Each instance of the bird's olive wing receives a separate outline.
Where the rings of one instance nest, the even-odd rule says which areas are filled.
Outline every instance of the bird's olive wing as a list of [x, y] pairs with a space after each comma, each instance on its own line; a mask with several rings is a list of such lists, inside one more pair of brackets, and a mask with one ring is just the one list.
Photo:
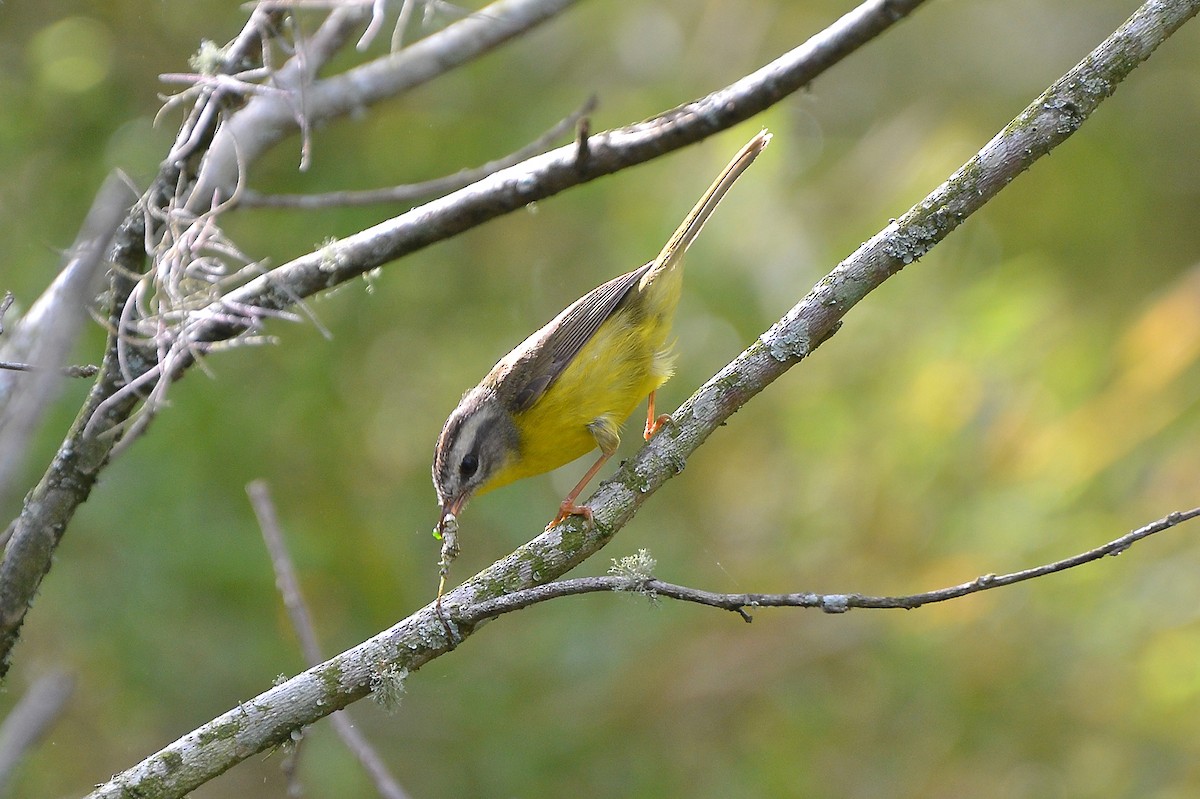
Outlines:
[[514, 411], [525, 411], [537, 402], [579, 353], [603, 323], [613, 315], [653, 262], [619, 276], [603, 284], [582, 297], [561, 313], [542, 333], [541, 340], [525, 354], [534, 361], [527, 371], [531, 380], [517, 393]]

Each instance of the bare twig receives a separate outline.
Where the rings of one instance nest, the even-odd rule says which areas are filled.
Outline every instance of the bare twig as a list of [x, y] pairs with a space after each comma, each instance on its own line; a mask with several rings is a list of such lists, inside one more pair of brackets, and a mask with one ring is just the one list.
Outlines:
[[[299, 581], [284, 539], [275, 508], [265, 481], [257, 480], [247, 485], [247, 491], [269, 553], [276, 578], [276, 584], [299, 640], [304, 657], [310, 666], [317, 666], [323, 659], [310, 612], [300, 590]], [[407, 795], [387, 768], [380, 756], [356, 727], [347, 710], [332, 714], [331, 720], [340, 738], [369, 774], [379, 794], [386, 799], [407, 799]]]
[[[288, 739], [292, 732], [365, 696], [388, 668], [410, 673], [450, 650], [477, 629], [461, 612], [499, 596], [555, 579], [600, 550], [658, 487], [680, 471], [687, 457], [742, 404], [821, 344], [849, 309], [901, 268], [913, 262], [1039, 158], [1067, 139], [1135, 67], [1200, 9], [1200, 0], [1150, 0], [1094, 51], [1046, 91], [941, 187], [858, 249], [747, 350], [698, 391], [675, 413], [672, 434], [656, 436], [593, 496], [594, 527], [571, 520], [549, 530], [446, 594], [440, 604], [447, 609], [453, 636], [446, 635], [433, 602], [391, 628], [208, 722], [95, 790], [90, 799], [123, 797], [151, 780], [163, 796], [181, 796], [249, 756]], [[551, 182], [532, 191], [554, 193], [556, 185], [544, 171], [532, 173]], [[674, 134], [654, 142], [662, 148], [678, 141]], [[892, 11], [895, 4], [871, 4], [873, 8]], [[573, 163], [574, 146], [560, 157]], [[539, 166], [544, 167], [558, 157], [550, 153]]]
[[408, 795], [402, 788], [387, 768], [382, 759], [355, 725], [347, 710], [343, 709], [331, 715], [331, 720], [338, 734], [346, 746], [357, 758], [370, 777], [378, 793], [385, 799], [407, 799]]
[[[59, 375], [74, 378], [90, 378], [96, 376], [99, 372], [99, 366], [86, 364], [84, 365], [72, 365], [54, 368]], [[0, 361], [0, 370], [6, 370], [26, 372], [41, 372], [46, 368], [25, 363], [6, 361]]]
[[276, 578], [276, 585], [293, 626], [298, 636], [302, 653], [311, 666], [323, 660], [310, 613], [301, 593], [298, 579], [279, 524], [277, 514], [265, 481], [257, 480], [247, 485], [246, 489], [271, 559]]
[[588, 159], [588, 142], [590, 134], [590, 129], [591, 121], [589, 116], [584, 115], [578, 119], [575, 132], [575, 141], [576, 147], [575, 162], [576, 168], [581, 170], [586, 168], [586, 163]]
[[61, 671], [52, 671], [39, 677], [20, 699], [0, 726], [0, 793], [2, 793], [15, 767], [26, 753], [38, 742], [63, 711], [74, 690], [75, 679], [69, 674]]
[[471, 169], [464, 169], [454, 174], [422, 182], [372, 190], [344, 191], [315, 194], [262, 194], [248, 190], [242, 193], [241, 205], [245, 207], [286, 207], [316, 210], [342, 206], [356, 206], [389, 203], [404, 203], [427, 197], [441, 195], [461, 189], [501, 170], [515, 165], [541, 153], [558, 139], [581, 124], [595, 110], [596, 98], [593, 94], [584, 105], [533, 141], [508, 155]]
[[1013, 584], [1063, 571], [1110, 556], [1119, 555], [1138, 541], [1200, 516], [1200, 507], [1185, 511], [1176, 512], [1127, 533], [1103, 545], [1055, 562], [1003, 575], [987, 574], [957, 585], [907, 596], [874, 596], [855, 593], [822, 594], [810, 592], [778, 594], [750, 593], [717, 593], [664, 582], [650, 576], [634, 577], [615, 575], [579, 578], [552, 582], [496, 597], [464, 609], [457, 621], [473, 625], [480, 621], [559, 597], [605, 591], [629, 591], [670, 598], [737, 612], [748, 622], [752, 620], [746, 609], [765, 607], [817, 608], [827, 613], [842, 613], [855, 608], [886, 609], [911, 609]]
[[4, 333], [5, 330], [3, 320], [4, 320], [4, 316], [14, 303], [15, 298], [11, 291], [6, 291], [2, 299], [0, 297], [0, 336]]

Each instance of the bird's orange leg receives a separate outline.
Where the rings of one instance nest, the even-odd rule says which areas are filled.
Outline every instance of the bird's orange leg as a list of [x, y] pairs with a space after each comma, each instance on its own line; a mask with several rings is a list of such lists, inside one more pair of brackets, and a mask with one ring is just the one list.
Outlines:
[[644, 432], [644, 439], [648, 440], [663, 426], [672, 420], [670, 414], [655, 415], [655, 392], [651, 391], [648, 397], [647, 414], [647, 420]]
[[600, 457], [595, 463], [561, 502], [558, 515], [546, 526], [546, 530], [558, 525], [570, 516], [575, 515], [583, 516], [587, 521], [589, 525], [594, 524], [594, 520], [592, 510], [585, 506], [576, 505], [575, 501], [586, 485], [599, 471], [610, 457], [612, 453], [602, 453]]

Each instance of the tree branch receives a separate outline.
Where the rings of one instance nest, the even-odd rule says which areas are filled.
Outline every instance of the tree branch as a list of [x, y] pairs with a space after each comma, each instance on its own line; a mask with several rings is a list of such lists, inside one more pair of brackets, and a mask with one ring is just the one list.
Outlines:
[[825, 340], [848, 310], [882, 282], [919, 257], [1033, 163], [1071, 135], [1128, 74], [1183, 23], [1200, 11], [1200, 0], [1150, 0], [1087, 57], [1040, 96], [950, 179], [842, 262], [772, 328], [689, 399], [674, 416], [676, 423], [667, 433], [657, 435], [593, 496], [594, 528], [574, 520], [552, 528], [442, 597], [443, 615], [433, 602], [389, 629], [241, 705], [188, 734], [95, 790], [93, 799], [124, 796], [152, 782], [162, 796], [179, 797], [251, 755], [287, 740], [292, 732], [361, 698], [382, 682], [391, 668], [410, 674], [434, 658], [454, 649], [479, 623], [468, 616], [471, 606], [557, 578], [602, 548], [649, 495], [684, 466], [691, 452], [741, 405]]
[[[365, 8], [352, 5], [342, 5], [331, 11], [315, 33], [296, 48], [295, 55], [271, 75], [274, 85], [302, 89], [349, 39], [366, 15]], [[178, 168], [188, 159], [210, 145], [221, 121], [221, 112], [227, 92], [218, 87], [195, 86], [196, 99], [192, 110], [182, 125], [175, 142], [164, 163], [168, 172]], [[256, 44], [262, 49], [258, 61], [265, 67], [268, 63], [270, 33], [281, 11], [261, 2], [254, 9], [239, 35], [219, 53], [219, 63], [213, 65], [205, 74], [230, 75], [238, 73], [242, 64], [251, 60], [250, 53]], [[175, 104], [169, 101], [167, 107]]]
[[[525, 608], [554, 598], [605, 591], [632, 591], [655, 597], [661, 596], [736, 612], [747, 622], [753, 621], [746, 608], [773, 607], [815, 608], [831, 614], [844, 613], [851, 609], [914, 609], [1068, 570], [1106, 557], [1119, 555], [1138, 541], [1200, 516], [1200, 508], [1174, 513], [1136, 529], [1108, 543], [1067, 558], [1040, 566], [1002, 575], [986, 574], [968, 582], [940, 589], [905, 596], [874, 596], [855, 593], [822, 594], [807, 592], [776, 594], [754, 593], [717, 593], [669, 583], [656, 579], [647, 571], [641, 574], [619, 574], [554, 581], [489, 599], [464, 609], [460, 622], [474, 625], [483, 620]], [[643, 551], [638, 557], [647, 559]]]
[[315, 194], [261, 194], [248, 190], [242, 194], [241, 207], [286, 207], [315, 210], [333, 207], [411, 202], [423, 198], [445, 194], [459, 190], [495, 173], [538, 155], [560, 138], [571, 131], [596, 108], [597, 99], [593, 95], [579, 109], [560, 121], [538, 138], [516, 151], [472, 169], [464, 169], [454, 174], [417, 183], [367, 190], [353, 190]]
[[45, 673], [34, 682], [9, 713], [0, 726], [0, 793], [4, 793], [13, 770], [25, 755], [44, 735], [61, 714], [74, 691], [75, 680], [69, 673], [55, 670]]
[[43, 414], [61, 390], [61, 375], [80, 376], [93, 367], [63, 366], [76, 341], [103, 274], [108, 250], [116, 230], [135, 196], [117, 174], [110, 174], [97, 193], [59, 274], [0, 343], [0, 451], [6, 455], [0, 459], [0, 504], [10, 497], [14, 488], [13, 482], [25, 462], [22, 458]]
[[[121, 385], [116, 351], [111, 345], [106, 353], [100, 374], [49, 468], [26, 498], [20, 514], [9, 526], [10, 533], [0, 563], [0, 679], [6, 674], [21, 625], [42, 580], [49, 569], [53, 554], [76, 508], [88, 497], [116, 439], [115, 435], [93, 436], [84, 434], [88, 421], [100, 416], [106, 430], [115, 431], [136, 405], [138, 397], [135, 393], [114, 403], [109, 401]], [[120, 325], [119, 311], [133, 284], [128, 276], [139, 272], [145, 256], [141, 243], [145, 234], [142, 214], [134, 214], [126, 219], [118, 231], [109, 257], [113, 264], [111, 291], [114, 301], [108, 320], [111, 331]]]
[[[91, 364], [70, 365], [49, 369], [61, 376], [73, 378], [93, 378], [99, 373], [99, 367]], [[47, 371], [47, 367], [24, 363], [8, 361], [0, 361], [0, 370], [6, 370], [24, 372], [40, 372]]]
[[[311, 615], [300, 589], [299, 581], [279, 524], [277, 514], [265, 481], [257, 480], [247, 485], [247, 491], [270, 556], [278, 590], [300, 642], [302, 652], [309, 666], [317, 666], [324, 660], [317, 638]], [[354, 724], [347, 709], [332, 714], [331, 720], [337, 733], [345, 745], [364, 767], [380, 795], [386, 799], [407, 799], [408, 795], [387, 768], [382, 759]]]

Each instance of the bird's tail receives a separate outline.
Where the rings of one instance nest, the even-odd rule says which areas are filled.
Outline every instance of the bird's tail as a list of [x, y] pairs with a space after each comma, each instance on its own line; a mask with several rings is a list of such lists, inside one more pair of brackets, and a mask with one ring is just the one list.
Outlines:
[[662, 249], [642, 281], [643, 285], [652, 282], [657, 275], [671, 268], [682, 256], [698, 235], [711, 214], [733, 184], [771, 140], [771, 134], [764, 129], [754, 136], [734, 157], [705, 192]]

